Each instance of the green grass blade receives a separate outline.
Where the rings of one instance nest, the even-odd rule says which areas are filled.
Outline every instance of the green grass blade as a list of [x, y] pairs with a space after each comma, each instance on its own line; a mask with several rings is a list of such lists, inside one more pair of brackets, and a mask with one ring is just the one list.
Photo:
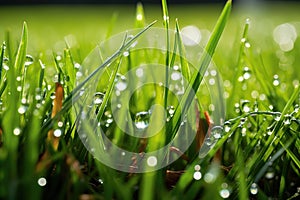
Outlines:
[[217, 22], [209, 40], [205, 48], [205, 51], [201, 58], [200, 63], [200, 65], [197, 72], [194, 73], [192, 77], [188, 87], [185, 92], [179, 105], [176, 109], [172, 121], [173, 127], [172, 125], [172, 130], [168, 131], [169, 132], [173, 134], [172, 137], [174, 137], [180, 125], [180, 121], [182, 113], [186, 113], [194, 98], [194, 91], [196, 92], [198, 89], [202, 80], [203, 80], [204, 74], [208, 67], [217, 45], [223, 31], [228, 20], [230, 12], [231, 12], [231, 1], [227, 1], [227, 2]]
[[22, 35], [19, 47], [17, 53], [14, 65], [14, 69], [15, 68], [17, 72], [17, 76], [21, 76], [24, 70], [24, 65], [26, 57], [27, 48], [28, 40], [28, 33], [27, 24], [25, 21], [23, 25]]
[[185, 52], [184, 46], [182, 42], [182, 39], [180, 34], [180, 30], [179, 26], [178, 19], [176, 19], [176, 36], [178, 43], [177, 41], [179, 56], [180, 54], [180, 61], [182, 73], [186, 80], [190, 81], [190, 69], [188, 63], [184, 58]]
[[99, 109], [97, 116], [97, 119], [100, 120], [104, 113], [107, 103], [111, 96], [115, 83], [116, 76], [120, 66], [122, 62], [122, 57], [117, 61], [115, 69], [113, 72], [113, 73], [110, 78], [107, 89], [102, 102]]
[[5, 43], [3, 43], [1, 48], [0, 61], [0, 82], [2, 78], [3, 63], [4, 59], [4, 54], [6, 46]]
[[145, 27], [146, 23], [145, 17], [144, 10], [143, 6], [141, 2], [138, 2], [137, 5], [136, 9], [136, 13], [135, 28], [141, 28]]
[[43, 61], [39, 60], [39, 65], [40, 63], [41, 69], [39, 79], [39, 84], [38, 85], [40, 89], [42, 88], [44, 79], [45, 69], [45, 65], [41, 62]]
[[169, 27], [169, 17], [167, 4], [166, 0], [162, 0], [163, 19], [164, 25], [166, 32], [166, 43], [167, 47], [166, 58], [165, 65], [166, 63], [166, 76], [165, 80], [164, 97], [164, 108], [167, 109], [168, 96], [169, 90], [169, 76], [170, 58], [170, 44]]

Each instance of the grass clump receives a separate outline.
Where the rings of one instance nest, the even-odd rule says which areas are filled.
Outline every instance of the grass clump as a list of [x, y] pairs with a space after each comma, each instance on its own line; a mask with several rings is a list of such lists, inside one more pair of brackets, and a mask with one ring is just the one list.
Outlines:
[[[287, 91], [283, 96], [280, 90], [274, 87], [274, 83], [264, 78], [269, 67], [262, 55], [256, 52], [255, 40], [251, 38], [249, 30], [250, 22], [246, 21], [243, 32], [236, 46], [237, 61], [228, 57], [231, 63], [230, 68], [219, 66], [227, 94], [227, 115], [225, 119], [218, 116], [225, 112], [223, 105], [215, 105], [214, 110], [202, 102], [209, 102], [209, 96], [205, 94], [205, 73], [209, 68], [213, 60], [219, 62], [217, 45], [228, 21], [231, 8], [231, 0], [226, 4], [205, 47], [196, 67], [188, 58], [189, 49], [184, 44], [177, 19], [175, 25], [175, 31], [170, 30], [169, 15], [166, 1], [162, 1], [164, 29], [160, 32], [165, 38], [165, 55], [156, 49], [134, 49], [151, 30], [155, 23], [151, 23], [147, 26], [142, 4], [137, 5], [135, 26], [140, 29], [122, 34], [113, 50], [103, 49], [106, 43], [102, 43], [92, 51], [86, 59], [82, 59], [80, 52], [85, 50], [70, 46], [67, 39], [62, 53], [53, 52], [52, 64], [56, 74], [54, 78], [48, 76], [48, 60], [42, 53], [35, 56], [28, 55], [28, 28], [25, 22], [18, 47], [13, 46], [9, 32], [1, 45], [0, 64], [0, 101], [0, 197], [6, 199], [17, 199], [25, 197], [29, 199], [159, 199], [183, 198], [188, 199], [264, 199], [268, 198], [295, 199], [299, 196], [300, 173], [299, 146], [299, 83], [285, 86]], [[145, 61], [154, 62], [166, 66], [162, 72], [144, 68], [145, 79], [152, 83], [136, 89], [131, 95], [126, 89], [138, 83], [129, 72], [133, 71], [140, 76], [140, 67]], [[172, 92], [172, 81], [169, 77], [175, 64], [181, 69], [177, 72], [188, 81], [178, 99]], [[99, 161], [109, 156], [125, 162], [117, 169], [107, 166]], [[148, 157], [148, 166], [138, 164], [145, 154], [161, 148], [167, 145], [168, 151]], [[142, 138], [126, 135], [126, 131], [133, 132], [138, 129], [144, 134], [148, 134], [153, 129], [160, 133], [150, 138]], [[173, 157], [179, 159], [156, 170], [151, 170], [151, 166]], [[120, 155], [116, 149], [106, 145], [104, 135], [117, 146], [127, 151]], [[212, 144], [208, 145], [215, 133], [212, 128], [206, 135], [207, 128], [221, 127], [217, 133], [221, 135]], [[242, 92], [245, 88], [253, 90], [249, 95], [256, 98], [249, 100]], [[184, 150], [176, 148], [192, 138], [192, 143]], [[138, 173], [137, 166], [146, 169], [146, 173]], [[128, 99], [129, 113], [125, 108], [124, 99]], [[146, 131], [141, 131], [138, 127], [150, 125]], [[195, 131], [195, 137], [181, 134]], [[178, 142], [168, 146], [174, 138], [181, 138]], [[157, 130], [163, 119], [167, 121], [161, 129]], [[234, 78], [222, 73], [227, 69]], [[223, 94], [217, 93], [213, 98], [220, 98]], [[121, 91], [119, 99], [116, 93], [116, 88]], [[134, 152], [133, 156], [127, 157], [127, 152]], [[169, 111], [166, 115], [159, 108]], [[281, 52], [284, 56], [288, 56], [289, 52]], [[154, 83], [157, 79], [161, 84], [167, 87]], [[296, 42], [294, 49], [300, 49]], [[160, 161], [153, 158], [165, 158]]]

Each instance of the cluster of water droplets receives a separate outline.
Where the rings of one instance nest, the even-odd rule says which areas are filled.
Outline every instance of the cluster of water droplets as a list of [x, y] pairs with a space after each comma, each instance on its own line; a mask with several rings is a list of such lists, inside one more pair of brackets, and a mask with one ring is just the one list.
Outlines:
[[208, 130], [208, 132], [205, 138], [201, 148], [199, 152], [199, 156], [200, 158], [204, 158], [208, 153], [215, 145], [219, 139], [223, 136], [223, 127], [221, 126], [216, 125], [208, 128], [211, 130]]
[[175, 94], [179, 96], [183, 95], [185, 91], [185, 84], [186, 84], [182, 75], [181, 68], [179, 64], [177, 65], [178, 64], [174, 65], [171, 71], [170, 80], [169, 90], [173, 92]]
[[224, 199], [226, 199], [230, 197], [231, 192], [230, 188], [228, 184], [224, 182], [224, 183], [221, 184], [221, 188], [219, 192], [219, 195]]
[[195, 165], [194, 167], [195, 173], [194, 171], [193, 178], [196, 180], [200, 180], [202, 177], [202, 173], [200, 172], [201, 168], [201, 166], [199, 165]]

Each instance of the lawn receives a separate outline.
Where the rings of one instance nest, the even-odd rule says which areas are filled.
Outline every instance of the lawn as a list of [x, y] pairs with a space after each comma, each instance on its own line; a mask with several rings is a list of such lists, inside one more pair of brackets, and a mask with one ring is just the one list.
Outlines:
[[161, 5], [149, 5], [45, 6], [1, 6], [0, 37], [1, 44], [0, 64], [0, 199], [200, 199], [298, 199], [300, 194], [300, 153], [299, 88], [300, 43], [298, 37], [300, 30], [299, 3], [242, 5], [229, 2], [225, 5], [167, 5], [163, 0]]

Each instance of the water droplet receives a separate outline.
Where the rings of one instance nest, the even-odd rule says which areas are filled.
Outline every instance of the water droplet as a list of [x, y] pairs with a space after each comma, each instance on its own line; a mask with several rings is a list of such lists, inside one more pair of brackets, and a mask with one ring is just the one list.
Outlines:
[[98, 92], [97, 91], [94, 95], [94, 103], [93, 101], [94, 105], [98, 105], [102, 104], [104, 96], [104, 93]]
[[127, 51], [126, 50], [123, 54], [123, 56], [127, 57], [128, 55], [129, 57], [129, 52]]
[[127, 154], [124, 152], [122, 152], [121, 155], [124, 156]]
[[123, 106], [121, 104], [117, 104], [117, 108], [121, 109], [120, 108]]
[[137, 128], [142, 130], [148, 127], [150, 118], [150, 116], [149, 112], [145, 111], [143, 111], [138, 113], [137, 113], [135, 117], [135, 125]]
[[175, 81], [177, 81], [181, 79], [182, 77], [181, 73], [177, 71], [174, 71], [171, 75], [171, 79]]
[[78, 70], [81, 69], [81, 65], [79, 63], [75, 63], [74, 66], [74, 68]]
[[85, 89], [84, 88], [80, 90], [79, 95], [82, 96], [85, 94]]
[[196, 180], [200, 180], [202, 177], [202, 175], [200, 171], [196, 171], [195, 173], [194, 171], [193, 178]]
[[217, 75], [217, 71], [215, 70], [211, 70], [210, 72], [211, 76], [216, 76]]
[[112, 120], [114, 119], [110, 118], [105, 121], [109, 124], [110, 124], [114, 121]]
[[200, 171], [201, 167], [200, 165], [195, 165], [194, 170], [196, 171]]
[[153, 167], [157, 165], [157, 158], [154, 156], [150, 156], [147, 160], [147, 162], [148, 166]]
[[55, 93], [53, 93], [50, 95], [50, 99], [54, 100], [56, 96]]
[[13, 134], [17, 136], [21, 134], [21, 129], [17, 127], [17, 129], [16, 127], [13, 131]]
[[39, 178], [37, 182], [38, 182], [38, 185], [43, 187], [44, 186], [48, 183], [47, 182], [46, 178], [42, 177], [40, 178]]
[[9, 66], [7, 64], [3, 64], [3, 69], [7, 71], [9, 70]]
[[284, 123], [286, 125], [290, 125], [291, 124], [291, 120], [288, 116], [288, 118], [285, 118]]
[[26, 112], [27, 108], [26, 106], [22, 105], [18, 108], [18, 113], [20, 114], [24, 114]]
[[249, 42], [245, 42], [245, 46], [246, 48], [250, 48], [251, 46]]
[[241, 133], [243, 137], [247, 135], [246, 134], [247, 130], [244, 126], [241, 131]]
[[281, 115], [277, 115], [274, 119], [275, 121], [279, 121], [281, 117], [279, 116]]
[[17, 86], [17, 91], [20, 92], [22, 91], [22, 86]]
[[216, 177], [213, 173], [209, 172], [207, 173], [206, 173], [204, 177], [204, 181], [208, 183], [213, 183], [216, 179]]
[[270, 169], [266, 172], [265, 177], [268, 179], [273, 179], [275, 175], [274, 171], [271, 169], [273, 168]]
[[6, 57], [4, 57], [3, 60], [3, 69], [7, 71], [9, 70], [9, 67], [7, 63], [8, 63], [9, 59]]
[[239, 82], [245, 81], [244, 80], [243, 76], [239, 76], [238, 79]]
[[58, 127], [61, 127], [59, 128], [63, 127], [64, 123], [61, 121], [58, 122]]
[[120, 76], [120, 78], [118, 78], [118, 80], [115, 86], [117, 89], [117, 90], [122, 91], [124, 91], [127, 87], [126, 77], [124, 76]]
[[224, 130], [226, 131], [224, 132], [229, 132], [231, 128], [231, 127], [226, 125]]
[[104, 183], [102, 179], [100, 178], [99, 177], [98, 181], [101, 185], [102, 184]]
[[207, 146], [211, 146], [214, 142], [214, 139], [211, 137], [209, 137], [205, 139], [205, 143]]
[[79, 79], [83, 76], [82, 72], [81, 71], [77, 71], [79, 72], [76, 72], [76, 78]]
[[223, 127], [219, 126], [215, 126], [211, 129], [211, 133], [215, 139], [220, 139], [222, 136], [223, 131]]
[[22, 77], [21, 76], [17, 76], [16, 79], [16, 81], [20, 82], [22, 79]]
[[221, 189], [219, 193], [221, 197], [225, 199], [225, 198], [229, 198], [230, 194], [230, 191], [228, 189], [224, 188], [225, 189]]
[[251, 77], [251, 73], [247, 72], [246, 71], [243, 75], [243, 78], [246, 80], [250, 78]]
[[168, 114], [172, 117], [175, 111], [174, 106], [168, 106], [167, 108]]
[[61, 129], [55, 129], [53, 133], [53, 134], [55, 137], [59, 137], [63, 134], [62, 133]]
[[267, 135], [271, 136], [269, 135], [272, 135], [273, 132], [272, 131], [268, 131], [267, 134]]
[[58, 55], [56, 57], [57, 62], [58, 61], [62, 60], [62, 56]]
[[27, 67], [31, 65], [32, 63], [33, 65], [34, 60], [32, 56], [30, 55], [26, 55], [25, 61], [24, 65], [25, 63], [25, 67]]
[[254, 195], [256, 195], [258, 192], [258, 187], [256, 183], [253, 183], [250, 188], [250, 193]]
[[210, 104], [208, 109], [210, 110], [208, 111], [214, 111], [215, 109], [215, 105], [214, 104]]
[[174, 65], [173, 68], [175, 71], [179, 70], [179, 66], [178, 65]]
[[136, 69], [136, 76], [140, 78], [143, 77], [144, 73], [144, 72], [143, 68], [140, 67]]
[[40, 95], [36, 95], [35, 98], [35, 100], [40, 101], [42, 98], [42, 96]]
[[208, 82], [209, 82], [210, 85], [214, 85], [215, 83], [215, 79], [214, 78], [210, 78]]

